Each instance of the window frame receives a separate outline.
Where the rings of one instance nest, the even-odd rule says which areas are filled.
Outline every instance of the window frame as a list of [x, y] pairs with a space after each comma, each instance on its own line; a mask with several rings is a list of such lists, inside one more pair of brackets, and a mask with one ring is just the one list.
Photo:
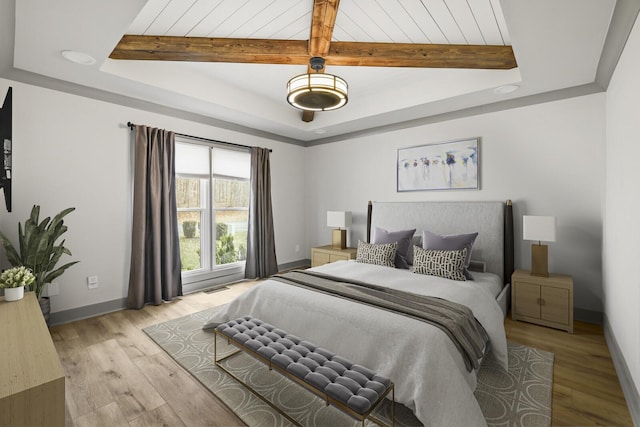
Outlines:
[[[183, 287], [183, 291], [193, 291], [207, 287], [223, 279], [240, 280], [244, 275], [246, 260], [237, 261], [232, 263], [215, 265], [216, 243], [215, 229], [216, 219], [216, 209], [214, 205], [215, 196], [214, 179], [224, 179], [250, 182], [250, 178], [217, 174], [213, 174], [213, 149], [247, 152], [249, 149], [232, 148], [218, 144], [176, 136], [176, 144], [188, 144], [208, 147], [209, 156], [208, 161], [209, 171], [208, 175], [181, 173], [176, 172], [176, 178], [199, 178], [201, 183], [201, 198], [204, 194], [205, 200], [201, 202], [201, 208], [177, 208], [177, 212], [194, 211], [201, 211], [200, 228], [201, 267], [198, 269], [181, 272]], [[249, 207], [234, 207], [233, 210], [249, 210]]]

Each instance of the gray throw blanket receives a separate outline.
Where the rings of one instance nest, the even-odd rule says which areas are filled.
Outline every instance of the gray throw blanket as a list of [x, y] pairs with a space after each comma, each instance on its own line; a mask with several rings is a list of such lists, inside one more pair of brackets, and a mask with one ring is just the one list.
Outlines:
[[439, 298], [426, 296], [400, 291], [358, 281], [332, 276], [310, 271], [297, 270], [288, 273], [275, 275], [270, 278], [280, 282], [337, 296], [390, 311], [428, 323], [439, 328], [449, 337], [460, 352], [465, 363], [467, 370], [477, 369], [483, 356], [483, 350], [488, 349], [489, 338], [485, 330], [473, 315], [472, 311], [466, 306]]

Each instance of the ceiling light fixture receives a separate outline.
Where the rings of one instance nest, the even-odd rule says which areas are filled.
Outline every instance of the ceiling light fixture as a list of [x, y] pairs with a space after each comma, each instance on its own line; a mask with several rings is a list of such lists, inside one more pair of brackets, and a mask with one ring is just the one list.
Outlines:
[[75, 63], [82, 65], [92, 65], [96, 63], [96, 60], [91, 56], [85, 53], [77, 51], [68, 50], [64, 50], [60, 52], [62, 56], [69, 61]]
[[348, 100], [348, 86], [345, 80], [337, 76], [318, 72], [324, 68], [325, 60], [320, 57], [312, 57], [310, 60], [310, 67], [317, 72], [299, 75], [290, 79], [287, 85], [287, 101], [296, 108], [309, 111], [325, 111], [334, 110], [340, 108], [346, 104]]

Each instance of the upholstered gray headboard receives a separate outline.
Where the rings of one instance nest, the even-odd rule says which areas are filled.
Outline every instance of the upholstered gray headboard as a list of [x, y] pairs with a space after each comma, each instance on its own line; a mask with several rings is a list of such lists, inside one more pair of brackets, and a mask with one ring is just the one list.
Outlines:
[[418, 236], [425, 230], [444, 235], [451, 234], [478, 232], [478, 236], [474, 244], [471, 259], [486, 262], [486, 270], [500, 276], [505, 283], [509, 282], [513, 268], [513, 222], [511, 201], [503, 202], [369, 202], [367, 233], [367, 241], [370, 241], [372, 227], [378, 227], [393, 231], [415, 228]]

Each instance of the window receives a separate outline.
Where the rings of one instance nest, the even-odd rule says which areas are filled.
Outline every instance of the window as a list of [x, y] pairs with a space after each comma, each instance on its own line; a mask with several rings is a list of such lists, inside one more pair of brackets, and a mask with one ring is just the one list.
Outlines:
[[248, 151], [224, 148], [207, 144], [176, 139], [176, 190], [183, 282], [190, 283], [236, 273], [243, 271], [246, 254], [250, 181], [250, 155]]

